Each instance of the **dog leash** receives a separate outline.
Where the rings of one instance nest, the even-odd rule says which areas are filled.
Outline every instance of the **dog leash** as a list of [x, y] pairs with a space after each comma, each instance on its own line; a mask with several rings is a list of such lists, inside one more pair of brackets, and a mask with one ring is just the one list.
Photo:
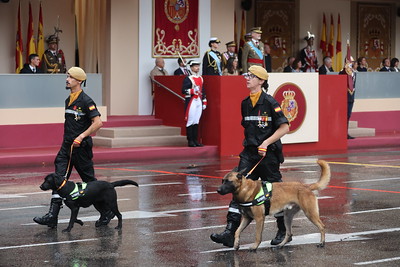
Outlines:
[[249, 178], [248, 177], [254, 170], [265, 157], [266, 155], [267, 149], [262, 148], [258, 148], [259, 151], [264, 151], [265, 153], [264, 157], [263, 155], [262, 157], [254, 167], [246, 174], [245, 178]]
[[67, 168], [65, 175], [64, 174], [64, 179], [62, 183], [57, 190], [58, 191], [66, 184], [67, 180], [67, 176], [70, 168], [72, 156], [73, 147], [73, 143], [72, 143], [70, 148], [70, 152]]

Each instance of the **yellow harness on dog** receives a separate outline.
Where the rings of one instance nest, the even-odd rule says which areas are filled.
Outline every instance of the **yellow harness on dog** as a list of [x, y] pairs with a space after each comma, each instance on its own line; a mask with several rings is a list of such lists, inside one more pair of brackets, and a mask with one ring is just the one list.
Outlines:
[[75, 188], [74, 189], [70, 194], [70, 195], [73, 201], [85, 195], [85, 191], [87, 184], [88, 183], [81, 183], [79, 182], [75, 184]]
[[267, 205], [266, 200], [268, 203], [269, 206], [269, 201], [271, 197], [272, 185], [272, 183], [267, 182], [263, 181], [260, 190], [253, 201], [243, 203], [239, 203], [240, 206], [246, 207], [264, 204]]

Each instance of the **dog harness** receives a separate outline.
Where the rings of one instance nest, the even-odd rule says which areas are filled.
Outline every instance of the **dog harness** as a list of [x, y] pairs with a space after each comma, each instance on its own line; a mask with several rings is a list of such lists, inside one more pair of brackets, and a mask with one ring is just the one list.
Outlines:
[[87, 184], [88, 183], [81, 183], [79, 182], [75, 184], [75, 188], [74, 189], [70, 194], [70, 195], [73, 201], [85, 195], [85, 191]]
[[272, 183], [267, 182], [263, 181], [262, 184], [260, 191], [258, 193], [253, 201], [243, 203], [239, 203], [240, 206], [246, 207], [264, 204], [269, 206], [270, 202], [272, 187]]

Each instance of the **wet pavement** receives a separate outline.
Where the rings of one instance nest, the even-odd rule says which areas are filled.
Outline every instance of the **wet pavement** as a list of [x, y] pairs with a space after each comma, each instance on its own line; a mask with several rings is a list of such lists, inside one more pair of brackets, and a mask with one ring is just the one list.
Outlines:
[[[293, 241], [280, 250], [269, 245], [277, 230], [273, 217], [267, 216], [262, 242], [257, 252], [250, 252], [248, 248], [254, 240], [254, 222], [241, 235], [241, 248], [237, 251], [212, 242], [209, 237], [211, 233], [224, 231], [227, 207], [231, 197], [217, 195], [216, 190], [220, 184], [222, 176], [238, 163], [237, 157], [162, 161], [95, 165], [98, 179], [109, 181], [131, 178], [140, 184], [139, 188], [128, 186], [117, 189], [119, 208], [123, 216], [123, 229], [119, 232], [113, 228], [118, 224], [115, 218], [107, 227], [95, 228], [94, 224], [99, 215], [93, 207], [81, 209], [78, 217], [85, 222], [83, 226], [75, 225], [70, 233], [61, 233], [62, 229], [66, 228], [70, 213], [66, 205], [60, 212], [58, 229], [53, 230], [33, 223], [32, 218], [47, 213], [51, 192], [42, 192], [39, 188], [44, 176], [52, 171], [53, 167], [23, 168], [0, 168], [0, 266], [247, 266], [352, 266], [356, 265], [383, 266], [400, 266], [400, 150], [384, 149], [351, 151], [347, 154], [301, 157], [287, 157], [281, 169], [285, 181], [301, 181], [308, 184], [318, 179], [320, 174], [316, 159], [324, 159], [330, 163], [332, 175], [330, 186], [319, 194], [319, 207], [322, 220], [327, 227], [326, 246], [318, 249], [319, 231], [301, 212], [295, 217], [293, 224]], [[71, 180], [81, 181], [74, 172]]]

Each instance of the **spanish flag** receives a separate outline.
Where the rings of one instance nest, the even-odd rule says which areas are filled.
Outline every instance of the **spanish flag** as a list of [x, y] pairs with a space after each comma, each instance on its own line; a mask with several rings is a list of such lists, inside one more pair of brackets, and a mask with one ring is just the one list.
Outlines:
[[326, 27], [326, 22], [325, 13], [323, 13], [323, 22], [321, 36], [320, 45], [320, 49], [322, 50], [322, 54], [324, 58], [326, 55], [326, 42], [327, 38]]
[[[328, 46], [327, 55], [327, 56], [331, 57], [333, 64], [333, 65], [335, 64], [334, 57], [334, 26], [333, 15], [331, 14], [330, 32], [330, 37]], [[333, 66], [334, 70], [336, 68]]]
[[22, 35], [21, 28], [20, 9], [20, 1], [19, 4], [17, 18], [17, 23], [18, 27], [16, 37], [16, 53], [15, 57], [16, 63], [15, 72], [18, 73], [19, 73], [21, 69], [22, 69], [24, 64], [23, 59], [23, 54], [22, 56], [23, 50]]
[[43, 55], [45, 50], [44, 47], [44, 38], [43, 29], [43, 25], [42, 8], [41, 3], [40, 1], [39, 18], [38, 30], [37, 41], [37, 53], [40, 59], [42, 56]]
[[36, 53], [36, 49], [34, 39], [33, 32], [34, 34], [33, 23], [33, 18], [32, 13], [31, 2], [29, 2], [29, 18], [27, 34], [27, 45], [26, 62], [30, 61], [29, 60], [29, 55], [32, 54]]
[[338, 14], [337, 34], [336, 51], [336, 71], [341, 71], [343, 67], [342, 53], [341, 50], [342, 43], [341, 42], [341, 27], [340, 18], [340, 14]]

